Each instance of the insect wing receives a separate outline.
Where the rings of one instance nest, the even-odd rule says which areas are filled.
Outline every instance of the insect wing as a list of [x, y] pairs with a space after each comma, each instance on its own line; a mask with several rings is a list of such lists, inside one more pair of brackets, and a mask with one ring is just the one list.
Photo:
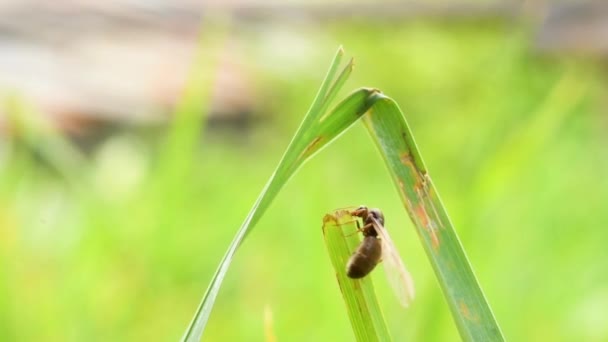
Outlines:
[[403, 307], [407, 307], [414, 297], [414, 289], [412, 277], [406, 269], [387, 231], [378, 221], [374, 219], [374, 227], [382, 243], [382, 258], [384, 265], [385, 272], [387, 276], [388, 281], [400, 303]]

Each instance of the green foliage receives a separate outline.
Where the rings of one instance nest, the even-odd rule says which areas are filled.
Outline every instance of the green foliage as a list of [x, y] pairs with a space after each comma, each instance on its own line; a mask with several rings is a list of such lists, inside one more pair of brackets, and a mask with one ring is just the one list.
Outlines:
[[468, 341], [504, 341], [499, 327], [475, 277], [456, 233], [427, 171], [410, 130], [397, 104], [389, 97], [376, 102], [365, 119], [366, 126], [379, 149], [391, 173], [395, 185], [421, 239], [427, 255], [443, 290], [462, 339]]
[[[604, 209], [608, 194], [604, 98], [607, 88], [604, 74], [592, 60], [543, 57], [532, 50], [530, 32], [510, 25], [418, 22], [362, 25], [358, 22], [324, 24], [322, 33], [286, 26], [248, 33], [246, 43], [228, 44], [255, 71], [256, 107], [263, 118], [248, 131], [236, 131], [240, 139], [231, 139], [224, 129], [208, 128], [195, 149], [188, 146], [192, 124], [175, 125], [170, 132], [179, 140], [173, 149], [165, 145], [164, 131], [118, 131], [86, 154], [84, 164], [65, 155], [61, 145], [38, 135], [35, 149], [5, 137], [0, 144], [0, 310], [0, 340], [122, 341], [145, 340], [177, 340], [235, 231], [249, 209], [299, 123], [301, 110], [310, 104], [327, 58], [324, 53], [340, 42], [349, 48], [359, 67], [348, 82], [378, 86], [404, 109], [448, 212], [506, 337], [510, 340], [567, 340], [606, 341], [608, 328], [601, 320], [608, 306], [605, 269], [608, 213]], [[382, 208], [387, 218], [387, 227], [416, 282], [416, 299], [405, 312], [394, 306], [381, 271], [371, 275], [391, 334], [395, 340], [454, 341], [460, 336], [430, 264], [380, 157], [362, 125], [356, 125], [307, 163], [283, 189], [258, 223], [259, 228], [242, 244], [225, 279], [205, 333], [206, 341], [263, 341], [264, 307], [272, 311], [272, 326], [278, 341], [349, 340], [354, 337], [319, 230], [321, 217], [334, 207], [365, 204]], [[177, 178], [169, 179], [171, 165], [160, 166], [161, 161], [176, 160], [190, 170], [176, 169]], [[200, 122], [199, 113], [184, 109], [194, 122]]]
[[286, 151], [281, 161], [265, 187], [230, 245], [207, 290], [198, 309], [182, 340], [187, 341], [198, 341], [207, 322], [220, 287], [235, 253], [245, 237], [254, 226], [280, 190], [303, 163], [315, 153], [335, 138], [356, 121], [369, 107], [371, 100], [377, 93], [373, 90], [362, 89], [355, 92], [345, 99], [331, 112], [325, 115], [326, 110], [348, 77], [352, 69], [352, 60], [336, 78], [336, 74], [343, 53], [340, 48], [321, 87], [309, 111]]
[[[342, 54], [341, 48], [334, 60], [314, 102], [282, 159], [227, 251], [184, 337], [183, 341], [198, 341], [206, 325], [220, 287], [237, 248], [282, 187], [302, 164], [306, 160], [349, 127], [366, 111], [371, 111], [366, 117], [367, 127], [380, 149], [381, 153], [389, 167], [406, 208], [417, 229], [451, 309], [462, 338], [468, 340], [503, 341], [500, 330], [477, 282], [460, 243], [427, 173], [411, 132], [398, 106], [389, 98], [385, 97], [376, 90], [364, 89], [356, 91], [335, 107], [332, 112], [325, 114], [327, 108], [350, 73], [352, 60], [333, 83]], [[382, 319], [369, 316], [380, 313], [376, 310], [356, 319], [350, 317], [359, 340], [366, 340], [371, 336], [380, 336], [383, 330], [375, 331], [376, 326], [366, 324], [366, 319], [373, 321]], [[360, 300], [357, 304], [375, 302], [372, 298], [355, 297]], [[372, 292], [371, 285], [368, 285], [366, 293]], [[346, 302], [353, 304], [353, 297]], [[356, 305], [348, 308], [356, 309]]]

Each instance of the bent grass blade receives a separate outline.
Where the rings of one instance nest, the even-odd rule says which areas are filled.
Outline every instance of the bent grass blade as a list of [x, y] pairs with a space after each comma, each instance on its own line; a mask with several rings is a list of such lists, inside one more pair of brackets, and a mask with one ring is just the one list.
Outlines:
[[375, 102], [373, 107], [364, 118], [365, 125], [383, 157], [406, 209], [418, 232], [428, 258], [438, 279], [462, 339], [468, 341], [504, 341], [503, 336], [487, 301], [478, 283], [462, 246], [423, 162], [410, 129], [398, 105], [391, 98], [385, 97]]
[[352, 59], [336, 78], [338, 67], [344, 51], [340, 48], [337, 53], [313, 103], [276, 169], [263, 189], [230, 245], [211, 280], [210, 284], [201, 301], [190, 324], [182, 337], [182, 341], [199, 341], [207, 323], [214, 303], [221, 285], [236, 251], [246, 236], [255, 225], [281, 189], [305, 161], [340, 135], [366, 112], [376, 99], [377, 91], [372, 89], [359, 89], [348, 96], [328, 114], [324, 112], [336, 95], [350, 74], [352, 67]]
[[[199, 341], [222, 283], [236, 250], [274, 199], [277, 194], [303, 163], [349, 128], [353, 123], [363, 116], [365, 124], [387, 165], [405, 207], [417, 230], [463, 340], [472, 341], [504, 341], [500, 329], [477, 281], [461, 244], [427, 172], [410, 130], [401, 111], [395, 102], [374, 89], [360, 88], [349, 95], [329, 113], [324, 113], [352, 71], [352, 59], [339, 75], [338, 68], [343, 52], [340, 47], [313, 103], [276, 169], [265, 186], [226, 252], [192, 320], [181, 341]], [[365, 320], [350, 318], [357, 338], [366, 336]], [[380, 311], [370, 311], [371, 322], [382, 317]], [[357, 302], [352, 292], [345, 301]], [[376, 336], [389, 336], [382, 333], [376, 325]], [[340, 241], [330, 236], [331, 241]]]

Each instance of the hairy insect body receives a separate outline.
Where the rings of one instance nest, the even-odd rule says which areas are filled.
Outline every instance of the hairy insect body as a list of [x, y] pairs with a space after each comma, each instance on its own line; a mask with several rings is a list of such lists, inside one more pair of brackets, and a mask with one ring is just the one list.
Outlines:
[[353, 216], [358, 216], [363, 220], [364, 226], [360, 230], [363, 234], [364, 238], [360, 245], [350, 258], [346, 266], [348, 276], [355, 279], [364, 277], [372, 271], [380, 261], [382, 257], [382, 246], [381, 242], [378, 238], [378, 232], [376, 231], [375, 224], [384, 224], [384, 217], [381, 211], [377, 209], [370, 210], [363, 206], [352, 212]]
[[388, 281], [402, 306], [407, 307], [414, 297], [414, 290], [412, 278], [406, 269], [387, 231], [384, 226], [385, 221], [383, 213], [377, 208], [368, 209], [365, 205], [360, 207], [350, 212], [351, 215], [360, 218], [363, 224], [362, 228], [357, 220], [358, 229], [364, 237], [363, 240], [348, 261], [346, 267], [346, 272], [349, 277], [354, 279], [363, 278], [373, 270], [379, 262], [385, 263], [385, 269]]
[[382, 249], [381, 244], [377, 237], [372, 235], [365, 236], [361, 244], [353, 254], [347, 264], [347, 275], [351, 278], [356, 279], [364, 277], [371, 272], [380, 261], [382, 253]]

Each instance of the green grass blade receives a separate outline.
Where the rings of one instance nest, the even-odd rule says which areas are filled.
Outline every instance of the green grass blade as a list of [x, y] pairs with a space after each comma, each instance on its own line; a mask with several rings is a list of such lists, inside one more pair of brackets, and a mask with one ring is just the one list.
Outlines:
[[324, 105], [325, 100], [326, 101], [328, 92], [332, 87], [334, 83], [334, 79], [338, 71], [339, 66], [342, 60], [344, 52], [340, 46], [333, 59], [329, 69], [310, 108], [307, 113], [299, 130], [298, 133], [304, 132], [309, 125], [313, 121], [320, 115], [321, 109]]
[[346, 305], [348, 315], [357, 341], [390, 341], [391, 337], [385, 323], [374, 289], [372, 278], [368, 276], [361, 279], [352, 279], [347, 276], [345, 266], [352, 253], [358, 246], [361, 240], [357, 231], [354, 219], [347, 210], [338, 210], [333, 215], [327, 214], [323, 220], [323, 232], [325, 241], [332, 264], [335, 270], [337, 280]]
[[[343, 54], [340, 48], [312, 105], [278, 165], [227, 250], [182, 340], [187, 341], [199, 341], [207, 322], [216, 297], [236, 250], [282, 188], [303, 163], [344, 132], [371, 108], [371, 112], [363, 119], [388, 166], [407, 210], [415, 225], [444, 293], [463, 340], [502, 341], [503, 337], [473, 273], [465, 254], [445, 210], [431, 181], [404, 117], [395, 102], [374, 89], [362, 88], [352, 93], [331, 111], [326, 114], [326, 110], [352, 71], [352, 60], [336, 78], [339, 62]], [[351, 318], [356, 335], [367, 341], [366, 322], [361, 318]], [[345, 265], [345, 247], [351, 252], [354, 246], [342, 245], [341, 253], [330, 249], [334, 265]], [[374, 323], [376, 337], [382, 340], [388, 339], [388, 333], [381, 332], [386, 329]], [[369, 310], [372, 323], [383, 319], [379, 312]], [[358, 303], [354, 292], [345, 299], [348, 305]], [[330, 244], [340, 246], [337, 239], [330, 237]]]
[[281, 189], [302, 164], [311, 156], [329, 143], [342, 133], [366, 112], [377, 95], [377, 91], [370, 89], [361, 89], [351, 94], [344, 100], [327, 116], [322, 110], [329, 107], [328, 101], [333, 99], [348, 76], [352, 67], [352, 60], [342, 71], [334, 83], [330, 82], [335, 78], [342, 53], [341, 48], [338, 52], [315, 100], [275, 171], [262, 191], [230, 245], [213, 277], [209, 286], [194, 316], [181, 341], [199, 341], [224, 278], [237, 249], [246, 236], [255, 225]]
[[392, 99], [386, 97], [376, 102], [364, 118], [364, 122], [381, 153], [389, 169], [405, 207], [414, 223], [450, 308], [462, 339], [468, 341], [504, 341], [499, 327], [477, 281], [461, 244], [436, 190], [427, 172], [414, 140], [413, 136], [399, 107]]

